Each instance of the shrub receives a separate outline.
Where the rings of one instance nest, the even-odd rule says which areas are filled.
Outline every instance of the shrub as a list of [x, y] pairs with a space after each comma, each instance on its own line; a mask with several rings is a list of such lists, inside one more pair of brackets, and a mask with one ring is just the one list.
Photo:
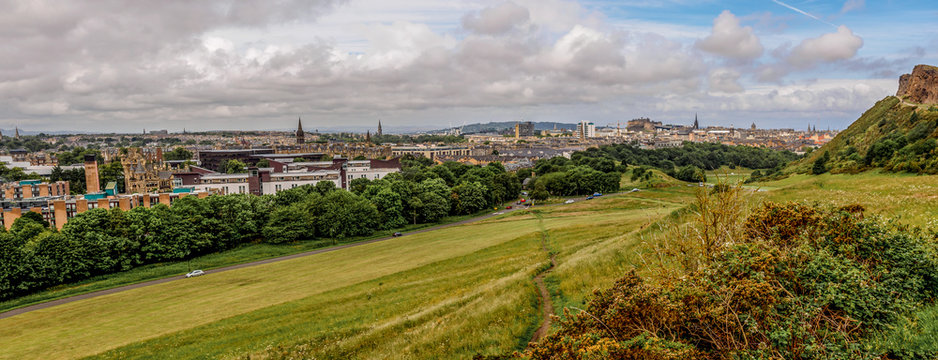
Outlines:
[[[933, 302], [938, 291], [934, 242], [925, 235], [887, 225], [876, 218], [865, 218], [861, 206], [850, 206], [836, 209], [798, 204], [766, 203], [747, 218], [743, 225], [745, 235], [736, 243], [728, 244], [707, 265], [680, 277], [667, 277], [657, 282], [649, 282], [633, 272], [618, 280], [612, 288], [595, 292], [586, 309], [566, 316], [557, 332], [532, 348], [529, 354], [532, 359], [584, 359], [593, 358], [638, 359], [679, 358], [694, 359], [773, 358], [825, 359], [836, 358], [881, 358], [883, 350], [861, 344], [898, 323], [915, 309]], [[916, 353], [916, 357], [934, 358], [938, 353]]]

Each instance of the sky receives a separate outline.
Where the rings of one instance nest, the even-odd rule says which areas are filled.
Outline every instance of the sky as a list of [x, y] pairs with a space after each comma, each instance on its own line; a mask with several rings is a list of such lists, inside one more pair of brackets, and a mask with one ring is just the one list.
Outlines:
[[772, 128], [844, 128], [877, 101], [896, 92], [898, 76], [920, 63], [938, 65], [938, 4], [931, 1], [797, 0], [707, 1], [569, 0], [201, 0], [128, 1], [122, 0], [0, 0], [0, 127], [40, 131], [139, 132], [145, 129], [190, 130], [283, 130], [295, 127], [300, 116], [307, 131], [373, 130], [380, 119], [385, 132], [409, 132], [493, 121], [591, 121], [601, 126], [643, 117], [674, 124], [690, 124], [696, 113], [702, 125]]

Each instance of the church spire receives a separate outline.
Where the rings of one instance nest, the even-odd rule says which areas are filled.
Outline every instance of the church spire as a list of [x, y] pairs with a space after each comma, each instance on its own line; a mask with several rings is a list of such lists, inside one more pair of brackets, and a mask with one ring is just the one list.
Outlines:
[[693, 129], [699, 129], [699, 127], [698, 116], [696, 112], [695, 114], [695, 119], [693, 125]]
[[376, 135], [377, 136], [382, 136], [383, 134], [382, 127], [380, 119], [379, 118], [378, 125]]
[[299, 144], [304, 144], [305, 140], [305, 136], [304, 132], [302, 128], [301, 118], [298, 117], [298, 124], [296, 132], [296, 143]]

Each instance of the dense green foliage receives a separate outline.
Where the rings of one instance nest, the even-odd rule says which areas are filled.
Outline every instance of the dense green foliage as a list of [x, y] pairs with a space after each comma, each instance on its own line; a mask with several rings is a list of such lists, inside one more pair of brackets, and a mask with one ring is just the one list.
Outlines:
[[76, 147], [69, 150], [56, 153], [56, 158], [59, 165], [79, 165], [83, 164], [85, 155], [94, 155], [99, 163], [104, 161], [99, 150], [81, 147]]
[[37, 152], [55, 147], [51, 144], [42, 140], [48, 137], [44, 134], [40, 134], [37, 136], [21, 136], [19, 139], [14, 137], [9, 134], [5, 134], [0, 140], [0, 149], [8, 150], [23, 149], [27, 150], [30, 152]]
[[828, 170], [833, 173], [855, 173], [875, 168], [882, 168], [887, 171], [904, 172], [922, 174], [938, 174], [938, 141], [938, 109], [932, 107], [927, 109], [903, 104], [898, 98], [889, 97], [878, 102], [847, 128], [822, 148], [806, 157], [804, 161], [794, 165], [789, 171], [794, 172], [810, 172], [816, 174]]
[[767, 203], [751, 215], [743, 226], [744, 238], [715, 254], [704, 267], [679, 278], [650, 282], [632, 273], [619, 280], [612, 288], [596, 292], [584, 311], [566, 316], [560, 329], [536, 346], [530, 354], [533, 359], [569, 358], [648, 359], [683, 358], [690, 359], [763, 358], [810, 359], [855, 358], [935, 358], [936, 352], [908, 353], [868, 345], [878, 333], [889, 330], [921, 306], [934, 303], [938, 287], [935, 235], [889, 225], [875, 218], [864, 218], [861, 206], [850, 206], [839, 209], [826, 209], [804, 205]]
[[192, 152], [182, 147], [177, 147], [173, 150], [165, 153], [163, 155], [164, 160], [170, 161], [175, 160], [190, 160], [193, 156]]
[[123, 271], [146, 264], [182, 260], [235, 247], [242, 244], [257, 241], [278, 244], [324, 238], [336, 239], [370, 235], [377, 230], [395, 229], [409, 223], [433, 223], [450, 214], [471, 214], [516, 198], [521, 189], [516, 174], [507, 172], [498, 162], [481, 167], [454, 163], [427, 167], [424, 161], [410, 158], [401, 173], [395, 173], [375, 181], [355, 179], [351, 192], [338, 189], [331, 180], [289, 189], [273, 195], [215, 195], [202, 199], [192, 196], [180, 198], [169, 207], [160, 204], [150, 208], [138, 207], [129, 211], [93, 209], [69, 219], [60, 232], [49, 231], [49, 224], [29, 212], [16, 221], [10, 231], [0, 233], [0, 299], [9, 299], [47, 287], [109, 273]]
[[572, 159], [576, 160], [577, 155], [594, 158], [607, 158], [619, 161], [623, 164], [648, 166], [657, 168], [671, 175], [675, 168], [690, 166], [706, 170], [715, 170], [723, 166], [756, 169], [775, 169], [797, 159], [797, 155], [789, 151], [780, 151], [764, 148], [745, 146], [731, 146], [715, 143], [698, 143], [686, 142], [681, 147], [654, 149], [642, 149], [632, 144], [623, 144], [605, 145], [598, 148], [591, 148], [583, 152], [575, 153]]

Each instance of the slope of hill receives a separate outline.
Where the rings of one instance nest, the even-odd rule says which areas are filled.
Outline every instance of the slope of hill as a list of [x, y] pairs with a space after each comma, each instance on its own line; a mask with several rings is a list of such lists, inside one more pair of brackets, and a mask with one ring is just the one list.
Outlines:
[[829, 171], [835, 173], [855, 173], [879, 167], [887, 171], [938, 174], [938, 156], [936, 156], [936, 138], [938, 138], [938, 107], [907, 102], [899, 97], [891, 96], [878, 102], [845, 130], [839, 134], [830, 142], [787, 169], [787, 173], [821, 173]]

